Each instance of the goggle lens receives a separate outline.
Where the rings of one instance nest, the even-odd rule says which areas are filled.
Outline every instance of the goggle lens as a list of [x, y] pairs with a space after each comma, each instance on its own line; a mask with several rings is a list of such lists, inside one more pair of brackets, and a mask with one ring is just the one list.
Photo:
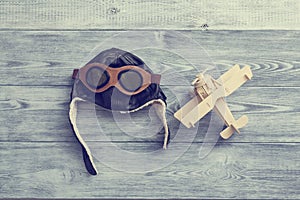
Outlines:
[[139, 93], [146, 89], [151, 83], [159, 84], [160, 82], [161, 75], [157, 74], [153, 74], [137, 66], [129, 65], [123, 66], [116, 68], [110, 67], [100, 63], [90, 63], [80, 69], [75, 69], [72, 77], [74, 78], [78, 77], [85, 86], [91, 91], [97, 93], [103, 92], [111, 87], [115, 87], [121, 92], [126, 95], [134, 95]]
[[121, 72], [119, 75], [119, 81], [123, 88], [130, 92], [134, 92], [136, 91], [141, 87], [143, 83], [143, 79], [139, 72], [138, 72], [134, 70], [128, 70]]
[[86, 81], [89, 86], [94, 89], [98, 89], [102, 87], [107, 84], [109, 80], [109, 76], [107, 72], [102, 69], [98, 67], [93, 67], [89, 69], [86, 74]]

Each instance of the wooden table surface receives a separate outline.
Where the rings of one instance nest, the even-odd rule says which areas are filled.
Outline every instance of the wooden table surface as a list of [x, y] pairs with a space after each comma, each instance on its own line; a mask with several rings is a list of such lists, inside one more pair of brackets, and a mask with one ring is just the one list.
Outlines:
[[[233, 1], [226, 3], [205, 1], [199, 2], [186, 0], [141, 2], [137, 1], [128, 2], [113, 0], [99, 3], [95, 1], [58, 1], [30, 0], [22, 2], [5, 0], [0, 2], [0, 139], [0, 198], [281, 198], [300, 199], [300, 125], [299, 121], [300, 103], [300, 31], [299, 0], [277, 1]], [[210, 153], [203, 159], [199, 159], [199, 149], [205, 142], [205, 131], [209, 125], [209, 115], [199, 123], [199, 131], [189, 148], [183, 155], [178, 157], [168, 166], [148, 172], [136, 173], [116, 170], [97, 159], [99, 175], [93, 177], [87, 173], [82, 158], [81, 148], [74, 136], [68, 120], [69, 100], [72, 84], [71, 74], [73, 69], [80, 66], [94, 47], [117, 33], [126, 31], [146, 30], [155, 35], [160, 35], [159, 41], [162, 46], [172, 45], [181, 46], [181, 42], [165, 36], [168, 30], [179, 30], [183, 34], [200, 44], [201, 48], [192, 47], [189, 51], [195, 55], [205, 52], [210, 58], [205, 61], [200, 59], [200, 66], [215, 66], [220, 75], [235, 64], [250, 65], [254, 75], [252, 80], [248, 82], [226, 100], [236, 117], [246, 114], [249, 118], [248, 125], [228, 140], [219, 139]], [[102, 147], [112, 143], [134, 152], [158, 147], [159, 139], [130, 137], [117, 129], [108, 121], [108, 135], [111, 141], [95, 139]], [[166, 68], [153, 68], [164, 75], [173, 70], [190, 80], [194, 78], [193, 70], [172, 57], [159, 54], [154, 58], [166, 64]], [[181, 95], [187, 92], [187, 85], [174, 81], [162, 83], [162, 87], [168, 97], [167, 117], [171, 128], [175, 122], [170, 119], [178, 106], [170, 91], [176, 87]], [[176, 150], [191, 140], [187, 136], [173, 146]], [[86, 117], [86, 122], [92, 130], [94, 121]], [[205, 32], [200, 26], [206, 23], [210, 26]], [[130, 43], [132, 38], [123, 38]], [[124, 163], [133, 161], [124, 159]], [[172, 74], [166, 78], [172, 79]]]

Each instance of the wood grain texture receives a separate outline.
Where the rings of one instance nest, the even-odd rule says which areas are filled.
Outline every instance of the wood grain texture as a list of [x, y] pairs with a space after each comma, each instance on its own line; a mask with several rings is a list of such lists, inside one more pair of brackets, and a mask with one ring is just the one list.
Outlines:
[[[216, 78], [235, 64], [246, 65], [250, 65], [254, 74], [253, 81], [248, 82], [246, 86], [300, 86], [298, 78], [300, 71], [300, 31], [278, 31], [274, 32], [266, 31], [194, 31], [190, 32], [181, 32], [188, 37], [201, 45], [190, 47], [194, 49], [187, 49], [188, 52], [193, 52], [198, 60], [189, 59], [187, 62], [182, 59], [175, 59], [171, 53], [159, 54], [151, 55], [149, 51], [139, 52], [146, 63], [152, 61], [162, 64], [159, 66], [150, 66], [154, 71], [163, 74], [162, 85], [173, 85], [184, 84], [184, 82], [177, 82], [176, 78], [183, 78], [189, 83], [198, 71], [213, 67], [216, 73]], [[31, 31], [27, 32], [21, 31], [4, 31], [0, 33], [0, 42], [1, 48], [6, 50], [0, 56], [0, 85], [43, 85], [47, 86], [56, 85], [71, 85], [72, 81], [70, 78], [73, 69], [83, 65], [82, 60], [86, 60], [92, 50], [118, 32], [105, 31], [95, 32], [91, 31], [85, 32], [76, 31], [72, 32], [42, 31]], [[159, 34], [163, 35], [155, 41], [162, 46], [170, 44], [179, 49], [184, 49], [185, 44], [172, 38], [164, 36], [164, 32], [154, 31], [152, 35]], [[129, 45], [132, 40], [124, 38], [124, 43]], [[188, 62], [199, 63], [194, 69]]]
[[82, 1], [78, 0], [74, 1], [67, 0], [63, 1], [55, 0], [48, 1], [42, 0], [14, 1], [15, 0], [2, 0], [0, 3], [0, 28], [5, 29], [78, 29], [82, 30], [91, 29], [97, 29], [101, 30], [110, 29], [191, 29], [201, 30], [203, 24], [208, 24], [210, 29], [245, 29], [249, 30], [258, 29], [279, 29], [300, 30], [300, 15], [299, 13], [300, 5], [298, 0], [286, 0], [282, 1], [262, 0], [231, 0], [230, 2], [218, 0], [214, 1], [205, 0], [201, 1], [193, 0], [179, 0], [169, 1], [165, 0], [137, 1], [139, 0], [129, 1], [114, 0], [102, 1], [96, 1], [92, 0]]
[[[198, 133], [189, 150], [169, 166], [156, 171], [141, 173], [129, 173], [116, 171], [98, 160], [99, 176], [92, 177], [86, 172], [82, 159], [81, 149], [72, 132], [68, 119], [69, 97], [72, 85], [71, 74], [73, 69], [79, 66], [94, 47], [118, 32], [112, 31], [9, 31], [1, 29], [0, 34], [0, 141], [0, 198], [123, 198], [252, 198], [279, 198], [300, 199], [300, 174], [299, 99], [300, 31], [187, 31], [181, 32], [200, 44], [210, 58], [204, 58], [201, 49], [193, 48], [193, 56], [198, 55], [200, 69], [196, 70], [181, 59], [165, 54], [153, 56], [163, 63], [163, 67], [151, 66], [155, 71], [163, 74], [162, 87], [168, 98], [167, 117], [174, 137], [178, 123], [171, 115], [179, 108], [180, 98], [188, 96], [189, 82], [197, 71], [210, 67], [216, 66], [218, 70], [212, 71], [216, 77], [237, 63], [241, 65], [248, 64], [253, 70], [254, 78], [226, 99], [236, 118], [245, 113], [249, 118], [249, 124], [241, 130], [241, 135], [235, 135], [226, 141], [220, 139], [207, 157], [201, 160], [198, 156], [201, 145], [210, 144], [204, 138], [211, 118], [211, 114], [201, 120]], [[103, 139], [93, 135], [90, 139], [101, 144], [99, 150], [112, 143], [127, 151], [140, 152], [156, 149], [160, 145], [162, 134], [149, 138], [134, 138], [136, 132], [133, 128], [125, 134], [119, 130], [110, 114], [97, 109], [97, 113], [104, 123], [108, 138]], [[94, 119], [87, 115], [94, 107], [86, 104], [82, 108], [83, 123], [87, 124], [87, 130], [96, 130]], [[166, 36], [164, 31], [150, 31], [159, 36], [158, 40], [162, 46], [171, 43], [180, 47], [186, 45], [181, 40], [177, 42]], [[145, 116], [149, 110], [138, 112], [134, 117], [136, 123], [147, 124]], [[174, 144], [175, 150], [185, 145], [191, 140], [187, 137]], [[150, 51], [139, 52], [145, 61], [149, 60]], [[27, 7], [44, 6], [43, 1], [34, 1], [39, 3]], [[183, 83], [176, 81], [179, 76], [189, 81]], [[10, 2], [10, 5], [26, 4], [29, 2]], [[8, 5], [7, 1], [1, 1], [0, 5]], [[127, 159], [126, 163], [135, 161]], [[16, 16], [18, 22], [23, 21]], [[57, 22], [60, 29], [59, 18]]]
[[[118, 172], [106, 166], [98, 160], [100, 174], [94, 178], [88, 175], [81, 160], [81, 152], [79, 144], [62, 142], [58, 143], [9, 143], [1, 142], [0, 150], [1, 160], [0, 172], [1, 184], [1, 197], [26, 197], [47, 198], [56, 197], [81, 198], [85, 197], [96, 198], [118, 198], [122, 197], [131, 198], [214, 198], [275, 198], [299, 198], [299, 187], [300, 175], [299, 166], [299, 159], [300, 147], [299, 143], [283, 144], [279, 143], [245, 144], [217, 144], [209, 156], [202, 160], [198, 159], [199, 144], [194, 143], [186, 153], [169, 166], [154, 172], [134, 173]], [[144, 144], [138, 143], [124, 144], [140, 149]], [[123, 162], [135, 162], [132, 160], [127, 160]]]

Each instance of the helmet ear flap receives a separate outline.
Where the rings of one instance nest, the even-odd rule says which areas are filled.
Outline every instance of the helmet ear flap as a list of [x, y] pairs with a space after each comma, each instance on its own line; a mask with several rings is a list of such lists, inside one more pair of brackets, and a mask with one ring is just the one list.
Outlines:
[[75, 69], [73, 70], [72, 79], [76, 79], [78, 76], [79, 69]]

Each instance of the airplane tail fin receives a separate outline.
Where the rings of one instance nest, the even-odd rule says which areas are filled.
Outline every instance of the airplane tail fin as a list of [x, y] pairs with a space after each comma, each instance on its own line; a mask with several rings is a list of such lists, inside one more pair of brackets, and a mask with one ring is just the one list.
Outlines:
[[232, 136], [233, 133], [236, 132], [240, 133], [239, 129], [245, 126], [248, 122], [248, 117], [245, 115], [244, 115], [237, 120], [231, 124], [224, 130], [220, 133], [220, 134], [223, 139], [227, 139]]

